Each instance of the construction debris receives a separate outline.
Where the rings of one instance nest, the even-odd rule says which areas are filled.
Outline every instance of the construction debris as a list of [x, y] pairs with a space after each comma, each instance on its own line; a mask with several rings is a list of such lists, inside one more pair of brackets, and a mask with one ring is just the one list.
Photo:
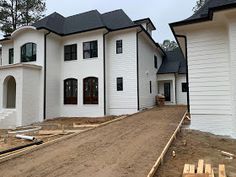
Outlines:
[[236, 158], [236, 155], [233, 154], [225, 151], [221, 151], [221, 154], [230, 158], [231, 159], [232, 159]]
[[21, 139], [33, 141], [35, 140], [35, 137], [31, 136], [23, 135], [18, 134], [17, 133], [16, 138]]

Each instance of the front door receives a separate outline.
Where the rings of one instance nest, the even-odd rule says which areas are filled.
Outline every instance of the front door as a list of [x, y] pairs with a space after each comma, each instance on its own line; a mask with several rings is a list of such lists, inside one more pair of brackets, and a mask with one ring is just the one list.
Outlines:
[[171, 101], [171, 87], [170, 83], [164, 83], [164, 91], [165, 101]]

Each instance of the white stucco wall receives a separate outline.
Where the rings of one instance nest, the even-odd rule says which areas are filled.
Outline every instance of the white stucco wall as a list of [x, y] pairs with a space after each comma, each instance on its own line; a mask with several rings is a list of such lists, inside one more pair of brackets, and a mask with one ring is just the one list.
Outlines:
[[2, 65], [8, 65], [9, 63], [9, 49], [13, 48], [14, 46], [12, 45], [14, 45], [13, 41], [8, 41], [10, 42], [4, 42], [6, 43], [2, 44]]
[[50, 119], [51, 118], [60, 117], [61, 113], [61, 99], [63, 92], [61, 85], [62, 82], [61, 65], [65, 63], [60, 62], [62, 58], [61, 55], [64, 56], [64, 52], [62, 55], [62, 51], [65, 49], [62, 46], [60, 37], [55, 35], [51, 33], [51, 34], [47, 36], [47, 61], [46, 82], [46, 117]]
[[[106, 76], [107, 80], [107, 113], [111, 115], [115, 115], [126, 114], [137, 112], [137, 71], [136, 36], [136, 30], [127, 30], [123, 31], [112, 33], [107, 36], [106, 47], [106, 68], [107, 72]], [[123, 54], [116, 54], [116, 40], [123, 40]], [[119, 77], [123, 77], [123, 91], [117, 91], [116, 78]]]
[[[144, 34], [140, 34], [139, 37], [139, 45], [138, 43], [139, 49], [139, 88], [140, 102], [140, 106], [141, 110], [143, 108], [150, 107], [156, 104], [155, 97], [158, 93], [157, 74], [157, 72], [159, 68], [162, 63], [162, 58], [156, 47], [150, 42]], [[157, 58], [157, 68], [155, 68], [154, 61], [154, 56], [158, 57]], [[150, 93], [150, 80], [152, 83], [152, 93]]]
[[21, 102], [22, 106], [22, 120], [21, 125], [27, 125], [35, 122], [39, 122], [43, 120], [43, 109], [41, 106], [42, 103], [39, 101], [43, 99], [40, 98], [41, 95], [40, 93], [41, 91], [41, 87], [39, 87], [39, 85], [41, 78], [41, 73], [43, 72], [40, 67], [36, 69], [34, 68], [24, 68], [22, 78], [23, 78], [22, 89], [22, 98]]
[[[78, 80], [78, 105], [64, 105], [63, 96], [64, 92], [60, 92], [60, 98], [61, 112], [61, 116], [76, 116], [78, 117], [87, 116], [91, 117], [102, 116], [104, 115], [104, 102], [103, 69], [103, 35], [102, 31], [95, 31], [91, 32], [64, 37], [62, 42], [61, 49], [61, 55], [60, 59], [62, 68], [61, 69], [61, 80], [60, 84], [61, 90], [63, 90], [64, 84], [64, 80], [68, 78], [74, 78]], [[83, 104], [83, 79], [87, 77], [98, 77], [99, 93], [99, 105], [87, 105]], [[98, 40], [98, 57], [89, 59], [83, 59], [83, 42], [95, 41], [93, 40]], [[77, 60], [71, 61], [64, 61], [64, 45], [68, 45], [71, 44], [77, 44]]]

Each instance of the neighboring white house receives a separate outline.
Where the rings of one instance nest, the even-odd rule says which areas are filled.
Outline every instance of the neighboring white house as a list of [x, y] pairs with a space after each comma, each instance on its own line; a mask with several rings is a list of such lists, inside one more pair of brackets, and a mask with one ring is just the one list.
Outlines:
[[148, 107], [155, 105], [155, 97], [158, 93], [157, 73], [166, 55], [159, 45], [152, 39], [152, 31], [156, 29], [149, 18], [133, 21], [121, 10], [101, 14], [96, 10], [94, 10], [65, 18], [56, 12], [30, 26], [21, 27], [1, 40], [2, 50], [2, 65], [0, 68], [0, 127], [6, 128], [24, 125], [57, 117], [92, 117], [108, 115], [112, 115], [131, 114]]
[[223, 135], [228, 135], [236, 137], [236, 56], [236, 0], [209, 0], [201, 9], [188, 19], [178, 22], [170, 24], [173, 32], [188, 62], [189, 93], [190, 103], [190, 111], [192, 119], [191, 127], [197, 129]]

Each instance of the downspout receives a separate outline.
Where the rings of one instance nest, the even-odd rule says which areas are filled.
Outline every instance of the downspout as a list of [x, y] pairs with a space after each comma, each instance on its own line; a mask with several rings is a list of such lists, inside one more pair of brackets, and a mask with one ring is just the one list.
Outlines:
[[139, 38], [139, 34], [143, 31], [141, 27], [141, 30], [136, 33], [136, 45], [137, 49], [136, 50], [137, 54], [136, 52], [137, 58], [136, 64], [137, 66], [137, 109], [139, 112], [140, 108], [140, 99], [139, 95], [140, 97], [139, 90], [139, 40], [138, 42]]
[[104, 116], [107, 114], [106, 109], [106, 40], [105, 38], [108, 33], [110, 33], [109, 31], [103, 34], [103, 67], [104, 81]]
[[177, 76], [176, 77], [177, 74], [175, 72], [174, 76], [175, 74], [175, 103], [177, 106], [177, 86], [176, 82]]
[[190, 99], [189, 84], [189, 74], [188, 70], [189, 72], [188, 63], [188, 51], [187, 47], [188, 49], [187, 42], [187, 37], [184, 35], [174, 35], [177, 37], [184, 38], [185, 46], [185, 50], [186, 66], [187, 69], [186, 70], [186, 75], [187, 91], [187, 102], [188, 112], [190, 115]]
[[44, 95], [43, 110], [43, 117], [45, 121], [46, 118], [46, 82], [47, 66], [47, 61], [46, 63], [47, 59], [47, 36], [52, 32], [49, 32], [45, 34], [44, 37]]

